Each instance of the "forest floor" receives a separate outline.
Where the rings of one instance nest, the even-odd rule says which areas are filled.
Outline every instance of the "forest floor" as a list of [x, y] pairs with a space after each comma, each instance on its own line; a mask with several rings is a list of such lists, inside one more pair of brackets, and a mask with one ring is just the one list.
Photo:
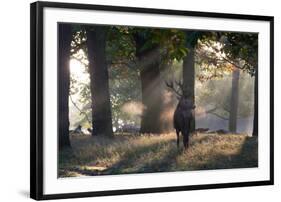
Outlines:
[[162, 172], [199, 170], [216, 169], [241, 168], [258, 167], [258, 141], [256, 137], [252, 137], [242, 134], [196, 134], [191, 137], [189, 150], [183, 151], [182, 141], [179, 150], [176, 145], [176, 136], [174, 132], [169, 134], [153, 135], [117, 135], [113, 138], [109, 138], [94, 136], [71, 136], [72, 149], [67, 149], [59, 153], [59, 177], [91, 176], [102, 175]]

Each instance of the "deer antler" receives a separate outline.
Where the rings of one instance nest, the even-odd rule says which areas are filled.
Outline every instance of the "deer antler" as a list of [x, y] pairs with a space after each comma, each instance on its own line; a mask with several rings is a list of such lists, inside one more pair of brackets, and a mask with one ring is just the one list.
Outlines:
[[178, 80], [175, 81], [175, 82], [178, 87], [178, 88], [182, 93], [183, 96], [183, 88], [184, 90], [183, 85], [183, 81], [181, 80], [176, 81]]
[[[165, 82], [167, 87], [169, 88], [174, 92], [180, 97], [182, 97], [182, 93], [178, 92], [180, 91], [178, 90], [174, 87], [174, 82], [173, 81], [168, 81], [170, 82], [166, 81]], [[182, 83], [181, 85], [179, 80], [178, 82], [175, 82], [182, 90]]]

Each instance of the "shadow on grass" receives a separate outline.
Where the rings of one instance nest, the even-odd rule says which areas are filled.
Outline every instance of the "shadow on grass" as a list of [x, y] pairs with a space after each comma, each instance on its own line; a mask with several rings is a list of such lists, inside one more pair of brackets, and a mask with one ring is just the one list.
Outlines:
[[181, 154], [183, 150], [176, 148], [176, 140], [170, 140], [161, 143], [157, 143], [149, 145], [144, 147], [138, 148], [134, 151], [127, 153], [120, 161], [116, 163], [108, 169], [106, 170], [104, 174], [118, 174], [139, 173], [143, 173], [162, 172], [169, 171], [172, 165], [174, 165], [176, 160], [177, 156]]
[[169, 171], [172, 165], [175, 164], [176, 157], [184, 151], [181, 149], [177, 149], [176, 142], [173, 138], [168, 140], [160, 141], [156, 143], [152, 143], [143, 145], [139, 145], [133, 149], [128, 151], [121, 156], [120, 160], [104, 169], [100, 170], [96, 169], [92, 169], [92, 167], [87, 165], [83, 166], [68, 166], [73, 165], [73, 161], [77, 161], [75, 159], [75, 155], [71, 150], [65, 151], [62, 155], [65, 159], [65, 153], [68, 153], [68, 158], [72, 158], [72, 163], [68, 164], [66, 159], [60, 161], [61, 165], [60, 164], [59, 177], [73, 177], [83, 175], [89, 176], [104, 175], [115, 175], [120, 174], [139, 173], [143, 173], [160, 172]]

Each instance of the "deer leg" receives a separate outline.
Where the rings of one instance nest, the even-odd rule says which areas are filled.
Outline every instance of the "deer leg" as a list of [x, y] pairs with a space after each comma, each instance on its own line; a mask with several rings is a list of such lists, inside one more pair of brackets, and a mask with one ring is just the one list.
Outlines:
[[187, 149], [188, 149], [189, 143], [189, 137], [190, 133], [189, 135], [190, 131], [190, 121], [192, 120], [189, 120], [186, 125], [185, 127], [184, 138], [183, 137], [184, 141], [184, 148]]
[[186, 147], [186, 143], [187, 139], [186, 138], [186, 134], [184, 132], [183, 137], [183, 143], [184, 149], [188, 149]]
[[183, 140], [184, 138], [183, 142], [185, 150], [186, 149], [188, 149], [189, 143], [189, 134], [187, 133], [185, 134]]
[[179, 132], [180, 131], [176, 130], [177, 140], [177, 148], [179, 148]]

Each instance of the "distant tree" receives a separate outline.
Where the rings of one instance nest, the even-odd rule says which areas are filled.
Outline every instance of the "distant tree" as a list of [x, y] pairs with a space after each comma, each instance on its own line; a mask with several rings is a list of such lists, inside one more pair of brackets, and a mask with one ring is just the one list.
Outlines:
[[88, 26], [86, 31], [87, 33], [87, 45], [89, 65], [90, 79], [91, 83], [90, 87], [91, 91], [92, 109], [92, 135], [96, 135], [113, 136], [112, 126], [111, 107], [109, 90], [108, 67], [106, 59], [106, 46], [107, 28], [103, 26]]
[[223, 33], [220, 38], [224, 38], [223, 43], [224, 41], [224, 51], [230, 59], [231, 58], [238, 59], [242, 61], [242, 65], [235, 65], [244, 71], [247, 71], [251, 76], [255, 76], [254, 105], [255, 106], [253, 126], [253, 136], [258, 136], [258, 112], [256, 111], [258, 103], [258, 35], [249, 33], [250, 34], [234, 33]]
[[240, 73], [239, 69], [235, 68], [232, 73], [232, 78], [231, 95], [230, 103], [229, 120], [229, 131], [235, 133], [237, 129], [237, 122], [238, 112], [239, 94], [239, 81]]
[[58, 80], [59, 84], [58, 82], [59, 89], [58, 87], [59, 99], [59, 111], [58, 115], [59, 129], [59, 148], [60, 150], [66, 147], [70, 147], [69, 130], [69, 104], [68, 100], [69, 96], [70, 76], [69, 63], [70, 58], [70, 54], [72, 35], [72, 28], [70, 24], [60, 24], [59, 27], [59, 48], [58, 52], [59, 56], [58, 55], [59, 60], [58, 65], [58, 75], [59, 79]]

